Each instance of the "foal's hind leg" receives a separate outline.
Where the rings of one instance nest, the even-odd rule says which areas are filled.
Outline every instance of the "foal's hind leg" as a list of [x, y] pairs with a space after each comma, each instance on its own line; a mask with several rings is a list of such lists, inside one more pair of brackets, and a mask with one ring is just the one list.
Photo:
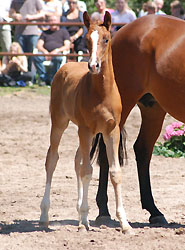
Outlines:
[[41, 203], [41, 209], [40, 224], [45, 226], [47, 227], [49, 223], [48, 210], [49, 212], [50, 202], [50, 194], [51, 184], [53, 173], [56, 167], [57, 162], [59, 158], [58, 153], [58, 148], [60, 141], [62, 135], [64, 131], [67, 127], [68, 125], [68, 121], [67, 121], [60, 123], [60, 127], [59, 127], [52, 125], [50, 137], [50, 146], [47, 153], [46, 161], [45, 165], [46, 169], [46, 183], [44, 196]]
[[153, 147], [161, 131], [162, 126], [165, 115], [165, 113], [162, 109], [158, 104], [159, 103], [154, 103], [152, 107], [142, 105], [144, 104], [139, 103], [140, 111], [141, 109], [142, 121], [141, 128], [137, 139], [134, 145], [134, 149], [136, 157], [138, 172], [140, 188], [140, 192], [141, 198], [142, 208], [147, 210], [151, 214], [150, 221], [152, 223], [156, 223], [165, 224], [167, 223], [162, 213], [158, 209], [155, 205], [151, 190], [150, 179], [149, 167], [153, 149]]
[[82, 182], [80, 177], [81, 163], [82, 158], [80, 150], [80, 147], [79, 147], [76, 152], [75, 159], [75, 170], [77, 178], [77, 184], [78, 194], [77, 203], [77, 207], [76, 207], [79, 214], [79, 222], [81, 218], [80, 213], [80, 208], [82, 203], [83, 195], [83, 189]]
[[[87, 218], [89, 209], [88, 206], [88, 190], [90, 181], [92, 177], [92, 167], [90, 163], [90, 149], [93, 137], [91, 133], [89, 132], [87, 128], [81, 127], [79, 127], [78, 134], [79, 134], [80, 146], [80, 152], [81, 153], [77, 152], [76, 162], [74, 163], [78, 164], [75, 167], [77, 176], [78, 186], [78, 200], [77, 207], [79, 214], [79, 229], [83, 225], [85, 226], [88, 231], [89, 227], [89, 223]], [[82, 158], [82, 163], [80, 167], [79, 163], [80, 165], [80, 159], [78, 155], [79, 154], [81, 154]]]
[[125, 209], [124, 211], [122, 200], [121, 186], [122, 184], [122, 175], [118, 157], [118, 151], [120, 136], [120, 131], [118, 126], [116, 126], [112, 132], [108, 135], [103, 135], [105, 141], [107, 153], [108, 158], [110, 175], [111, 181], [113, 185], [115, 193], [116, 205], [116, 215], [120, 222], [121, 227], [124, 234], [125, 233], [130, 232], [131, 227], [130, 226], [126, 218]]

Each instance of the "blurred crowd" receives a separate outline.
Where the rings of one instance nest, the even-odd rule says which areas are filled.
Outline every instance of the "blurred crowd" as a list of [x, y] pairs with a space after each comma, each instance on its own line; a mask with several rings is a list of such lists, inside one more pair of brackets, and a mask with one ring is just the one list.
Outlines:
[[[88, 53], [87, 47], [85, 39], [86, 29], [80, 25], [73, 25], [73, 23], [83, 23], [83, 12], [87, 10], [86, 1], [72, 0], [7, 0], [1, 2], [0, 17], [0, 22], [8, 22], [4, 25], [0, 25], [0, 50], [3, 52], [10, 52], [13, 54], [25, 52], [37, 53], [42, 53], [43, 55], [29, 57], [16, 55], [4, 56], [0, 62], [0, 86], [21, 86], [30, 85], [36, 81], [40, 85], [50, 85], [54, 75], [61, 65], [66, 63], [66, 53], [78, 53], [77, 61], [84, 60], [83, 53]], [[102, 21], [106, 10], [110, 12], [112, 17], [112, 22], [119, 24], [116, 26], [112, 26], [112, 35], [124, 25], [133, 21], [137, 18], [135, 12], [128, 6], [128, 0], [115, 0], [115, 9], [108, 9], [106, 5], [106, 0], [93, 0], [97, 10], [91, 14], [91, 19], [96, 22]], [[166, 15], [163, 10], [164, 0], [155, 0], [144, 3], [138, 15], [138, 18], [148, 14], [162, 15]], [[171, 15], [181, 19], [185, 18], [184, 10], [180, 1], [176, 0], [170, 3], [171, 11]], [[31, 22], [31, 25], [17, 25], [13, 27], [8, 23], [12, 21], [27, 22]], [[38, 26], [33, 23], [43, 21], [47, 21], [49, 25]], [[64, 23], [70, 23], [70, 25], [62, 26], [56, 24], [61, 22]]]

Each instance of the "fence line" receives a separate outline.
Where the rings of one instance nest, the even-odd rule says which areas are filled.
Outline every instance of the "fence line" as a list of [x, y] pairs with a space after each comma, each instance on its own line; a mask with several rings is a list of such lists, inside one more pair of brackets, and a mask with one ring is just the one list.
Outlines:
[[[64, 26], [84, 26], [84, 23], [80, 22], [73, 22], [75, 23], [67, 22], [52, 23], [48, 22], [28, 22], [24, 21], [20, 22], [16, 21], [11, 21], [13, 22], [0, 22], [0, 25], [16, 25], [14, 26], [19, 25], [30, 25], [47, 26], [53, 25]], [[122, 26], [126, 24], [127, 23], [112, 23], [112, 26]]]
[[86, 57], [90, 55], [88, 54], [81, 54], [83, 55], [79, 54], [81, 55], [75, 53], [61, 54], [62, 53], [58, 54], [60, 53], [55, 54], [43, 53], [32, 53], [28, 52], [22, 53], [16, 53], [4, 52], [0, 52], [0, 56], [61, 56], [72, 57], [76, 57], [81, 56]]
[[[47, 26], [53, 25], [66, 26], [84, 26], [84, 23], [78, 22], [70, 23], [72, 22], [61, 22], [57, 23], [43, 22], [29, 22], [23, 21], [21, 22], [13, 21], [11, 22], [0, 22], [0, 25], [9, 25], [13, 26], [20, 25], [30, 25]], [[9, 52], [0, 52], [0, 56], [12, 56], [10, 55], [19, 56], [24, 56], [22, 55], [29, 56], [61, 56], [61, 54], [53, 54], [33, 53], [15, 53], [13, 54]], [[71, 57], [76, 57], [80, 56], [85, 57], [89, 56], [89, 54], [84, 54], [80, 55], [75, 53], [69, 53], [64, 55], [68, 58]], [[127, 23], [112, 23], [112, 26], [123, 26]]]

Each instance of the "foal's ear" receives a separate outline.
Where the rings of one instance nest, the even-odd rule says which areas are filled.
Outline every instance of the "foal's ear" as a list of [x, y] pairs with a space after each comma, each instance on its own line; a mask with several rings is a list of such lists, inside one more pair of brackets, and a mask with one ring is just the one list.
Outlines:
[[84, 23], [87, 29], [89, 29], [90, 24], [90, 20], [91, 21], [89, 16], [86, 10], [83, 14], [83, 17]]
[[104, 25], [109, 32], [111, 28], [112, 18], [111, 20], [111, 15], [107, 10], [105, 13], [103, 25], [103, 27]]

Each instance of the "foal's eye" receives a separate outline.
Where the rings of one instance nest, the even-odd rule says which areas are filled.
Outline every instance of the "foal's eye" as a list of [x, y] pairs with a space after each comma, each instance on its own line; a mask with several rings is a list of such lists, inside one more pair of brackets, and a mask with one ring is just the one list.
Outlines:
[[107, 43], [108, 43], [109, 40], [108, 39], [104, 39], [104, 42]]

